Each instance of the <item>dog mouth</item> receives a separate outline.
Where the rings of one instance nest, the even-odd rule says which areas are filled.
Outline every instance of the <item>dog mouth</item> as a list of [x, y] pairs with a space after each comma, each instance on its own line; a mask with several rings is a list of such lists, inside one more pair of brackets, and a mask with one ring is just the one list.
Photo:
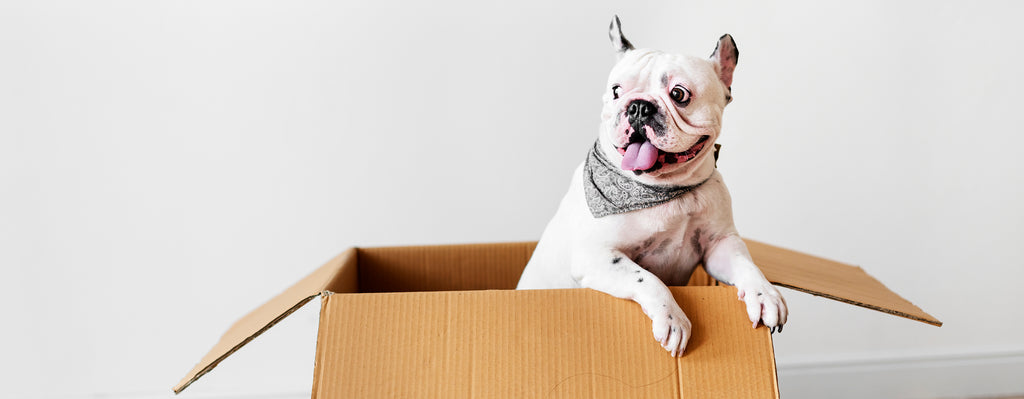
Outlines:
[[682, 152], [673, 153], [664, 151], [655, 147], [648, 139], [641, 142], [632, 142], [623, 147], [616, 147], [622, 158], [621, 169], [631, 171], [636, 175], [654, 172], [668, 165], [685, 163], [696, 157], [705, 146], [711, 136], [704, 135], [690, 148]]

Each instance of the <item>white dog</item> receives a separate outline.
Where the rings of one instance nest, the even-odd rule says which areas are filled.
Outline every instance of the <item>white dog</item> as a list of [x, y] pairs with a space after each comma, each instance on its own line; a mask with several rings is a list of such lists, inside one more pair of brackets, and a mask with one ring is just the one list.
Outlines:
[[613, 18], [609, 34], [619, 59], [610, 74], [605, 95], [599, 137], [587, 158], [576, 170], [568, 191], [542, 237], [519, 282], [517, 289], [590, 288], [637, 302], [652, 321], [654, 338], [675, 357], [683, 354], [692, 326], [666, 285], [686, 285], [694, 268], [701, 263], [713, 278], [736, 287], [754, 327], [760, 322], [774, 330], [785, 325], [788, 313], [785, 301], [752, 261], [747, 248], [733, 225], [730, 196], [716, 165], [716, 145], [724, 107], [731, 101], [731, 82], [739, 54], [731, 35], [722, 36], [709, 60], [646, 49], [636, 49], [622, 34], [618, 17]]

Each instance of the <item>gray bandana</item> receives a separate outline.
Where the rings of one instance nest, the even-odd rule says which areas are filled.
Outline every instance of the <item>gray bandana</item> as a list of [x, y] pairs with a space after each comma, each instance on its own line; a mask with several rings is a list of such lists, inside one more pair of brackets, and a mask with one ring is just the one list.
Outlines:
[[[667, 202], [700, 186], [703, 182], [690, 186], [655, 186], [642, 183], [625, 176], [618, 172], [618, 168], [608, 160], [600, 149], [596, 142], [588, 154], [583, 171], [583, 182], [586, 201], [594, 217], [598, 218], [613, 214], [623, 213], [655, 206]], [[718, 153], [718, 146], [716, 143], [715, 154], [716, 161]]]

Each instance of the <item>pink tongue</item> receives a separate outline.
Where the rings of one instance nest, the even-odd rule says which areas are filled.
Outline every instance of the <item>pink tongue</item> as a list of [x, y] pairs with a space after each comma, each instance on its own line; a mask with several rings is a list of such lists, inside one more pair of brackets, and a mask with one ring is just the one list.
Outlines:
[[630, 171], [637, 170], [646, 170], [651, 168], [656, 162], [658, 158], [658, 150], [649, 140], [642, 143], [631, 143], [627, 148], [622, 160], [621, 169]]

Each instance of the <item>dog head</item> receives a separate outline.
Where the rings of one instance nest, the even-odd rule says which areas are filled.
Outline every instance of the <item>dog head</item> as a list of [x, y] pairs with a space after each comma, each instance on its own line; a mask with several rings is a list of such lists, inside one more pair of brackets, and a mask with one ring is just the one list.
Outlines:
[[732, 77], [738, 58], [738, 51], [732, 37], [727, 34], [720, 38], [711, 56], [707, 59], [646, 49], [636, 49], [622, 34], [619, 18], [612, 19], [609, 34], [613, 46], [618, 53], [618, 61], [611, 71], [604, 96], [600, 137], [601, 147], [608, 159], [619, 161], [624, 172], [645, 183], [659, 185], [693, 185], [707, 179], [714, 170], [714, 144], [719, 135], [724, 107], [731, 101], [731, 87]]

